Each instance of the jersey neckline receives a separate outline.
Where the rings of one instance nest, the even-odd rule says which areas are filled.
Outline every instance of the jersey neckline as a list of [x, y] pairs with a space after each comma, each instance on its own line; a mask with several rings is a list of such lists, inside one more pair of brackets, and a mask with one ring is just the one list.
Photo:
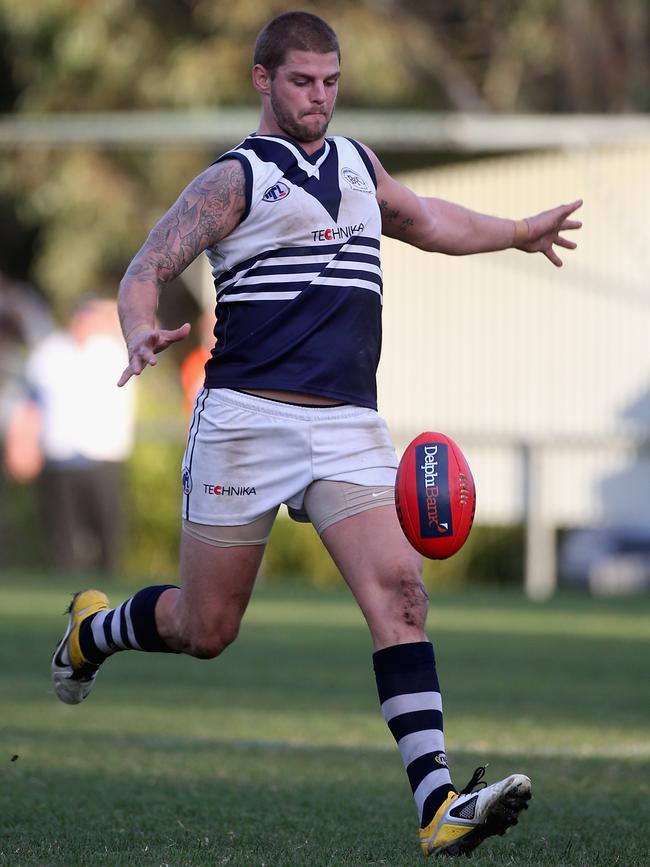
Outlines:
[[300, 144], [295, 140], [288, 136], [264, 133], [253, 132], [247, 137], [252, 138], [267, 138], [276, 139], [282, 142], [286, 142], [290, 144], [298, 150], [303, 158], [310, 163], [315, 165], [324, 154], [328, 145], [330, 145], [330, 139], [327, 137], [324, 138], [322, 146], [312, 154], [308, 154]]

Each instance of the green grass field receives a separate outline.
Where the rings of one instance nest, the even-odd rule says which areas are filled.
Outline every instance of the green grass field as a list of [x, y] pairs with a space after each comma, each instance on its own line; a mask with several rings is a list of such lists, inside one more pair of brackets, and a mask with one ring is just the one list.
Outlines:
[[[379, 713], [372, 674], [369, 639], [360, 615], [346, 594], [258, 590], [237, 643], [220, 659], [205, 663], [182, 657], [122, 653], [107, 664], [90, 699], [81, 707], [64, 707], [53, 695], [49, 681], [49, 654], [66, 621], [61, 614], [74, 586], [16, 577], [0, 582], [0, 864], [15, 865], [357, 865], [407, 865], [424, 863], [417, 846], [415, 809], [400, 758]], [[648, 865], [650, 861], [650, 597], [616, 602], [565, 596], [536, 606], [511, 593], [433, 596], [429, 623], [444, 692], [447, 745], [456, 783], [464, 785], [477, 764], [489, 761], [489, 780], [522, 770], [533, 779], [534, 798], [518, 827], [476, 850], [473, 865], [552, 865]], [[123, 587], [110, 587], [115, 602], [129, 594]]]

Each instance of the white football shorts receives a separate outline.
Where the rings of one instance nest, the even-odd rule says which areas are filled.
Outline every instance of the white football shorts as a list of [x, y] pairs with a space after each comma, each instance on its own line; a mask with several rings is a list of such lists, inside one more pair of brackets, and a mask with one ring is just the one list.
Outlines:
[[184, 521], [221, 527], [250, 524], [284, 502], [296, 520], [305, 520], [304, 501], [306, 490], [317, 480], [343, 481], [357, 485], [394, 487], [398, 460], [385, 422], [375, 410], [349, 405], [330, 407], [293, 405], [228, 389], [203, 389], [198, 395], [192, 416], [182, 470], [183, 497], [182, 514]]

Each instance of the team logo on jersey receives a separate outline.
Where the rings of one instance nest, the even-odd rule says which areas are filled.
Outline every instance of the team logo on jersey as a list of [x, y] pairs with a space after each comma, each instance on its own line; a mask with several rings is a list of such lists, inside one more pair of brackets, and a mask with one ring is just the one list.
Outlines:
[[291, 191], [288, 185], [280, 181], [267, 189], [264, 193], [262, 199], [263, 201], [273, 203], [281, 200], [287, 197]]
[[348, 167], [344, 167], [341, 172], [343, 177], [351, 188], [354, 190], [367, 193], [372, 193], [374, 192], [365, 181], [360, 174]]
[[192, 489], [192, 481], [189, 469], [187, 467], [183, 467], [182, 473], [182, 477], [183, 493], [189, 495]]

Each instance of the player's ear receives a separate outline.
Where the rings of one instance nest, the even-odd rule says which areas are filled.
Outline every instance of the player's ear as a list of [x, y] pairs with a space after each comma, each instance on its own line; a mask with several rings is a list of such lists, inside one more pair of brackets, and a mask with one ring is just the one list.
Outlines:
[[259, 93], [266, 95], [270, 92], [272, 76], [268, 70], [260, 64], [256, 64], [252, 70], [252, 77], [253, 85]]

